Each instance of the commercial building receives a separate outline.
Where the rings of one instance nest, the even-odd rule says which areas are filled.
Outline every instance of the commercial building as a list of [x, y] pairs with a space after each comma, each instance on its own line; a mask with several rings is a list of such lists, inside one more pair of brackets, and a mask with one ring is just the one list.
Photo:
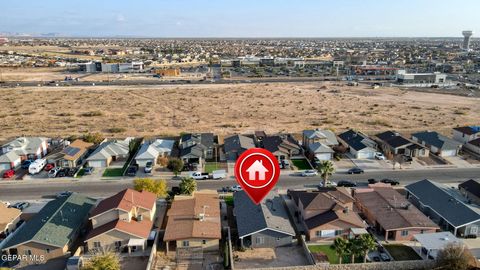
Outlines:
[[397, 82], [400, 84], [408, 85], [409, 84], [426, 85], [441, 84], [445, 84], [447, 81], [447, 76], [448, 75], [437, 72], [431, 73], [408, 73], [404, 70], [398, 70], [397, 73]]

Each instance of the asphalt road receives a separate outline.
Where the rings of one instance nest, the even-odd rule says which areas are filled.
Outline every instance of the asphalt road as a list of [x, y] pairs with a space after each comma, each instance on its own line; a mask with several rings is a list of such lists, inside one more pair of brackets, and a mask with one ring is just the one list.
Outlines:
[[[67, 190], [77, 192], [94, 197], [104, 197], [112, 195], [127, 187], [132, 187], [132, 179], [127, 179], [123, 180], [109, 180], [75, 181], [65, 180], [65, 183], [53, 182], [40, 182], [36, 183], [31, 181], [25, 183], [12, 181], [0, 183], [0, 200], [10, 201], [27, 200], [33, 200], [45, 198], [53, 198], [54, 193]], [[368, 179], [373, 178], [380, 180], [384, 178], [388, 178], [398, 180], [404, 185], [420, 180], [427, 179], [445, 183], [459, 183], [469, 179], [480, 179], [480, 168], [476, 169], [453, 169], [421, 170], [409, 171], [405, 170], [382, 172], [371, 172], [360, 175], [334, 174], [331, 179], [335, 181], [342, 180], [349, 180], [357, 182], [359, 186], [366, 185]], [[299, 188], [317, 185], [321, 181], [319, 177], [304, 177], [293, 175], [282, 175], [276, 186], [281, 189], [294, 188]], [[216, 189], [236, 184], [235, 180], [233, 178], [226, 180], [218, 180], [198, 181], [198, 189]], [[178, 180], [168, 180], [169, 186], [177, 186], [179, 182]]]

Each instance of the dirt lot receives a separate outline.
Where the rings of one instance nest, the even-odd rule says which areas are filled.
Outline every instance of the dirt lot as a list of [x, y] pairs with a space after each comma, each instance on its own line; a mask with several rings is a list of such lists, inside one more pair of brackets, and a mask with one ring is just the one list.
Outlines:
[[221, 134], [226, 134], [264, 130], [269, 133], [278, 132], [300, 132], [304, 129], [317, 127], [330, 128], [338, 131], [353, 127], [372, 134], [380, 130], [394, 129], [407, 133], [414, 131], [429, 129], [442, 131], [449, 135], [451, 127], [468, 124], [478, 124], [480, 104], [479, 99], [458, 96], [406, 91], [393, 88], [382, 88], [374, 90], [366, 87], [348, 87], [341, 83], [305, 83], [235, 84], [212, 85], [130, 86], [46, 87], [0, 88], [0, 120], [2, 128], [0, 140], [21, 135], [64, 136], [89, 132], [102, 132], [108, 136], [171, 135], [189, 131], [209, 131]]
[[244, 252], [236, 252], [234, 256], [238, 256], [239, 260], [235, 264], [235, 268], [242, 269], [268, 268], [271, 267], [282, 267], [293, 266], [308, 265], [308, 262], [300, 246], [293, 246], [291, 247], [282, 247], [274, 249], [268, 248], [259, 248], [252, 250], [247, 250]]

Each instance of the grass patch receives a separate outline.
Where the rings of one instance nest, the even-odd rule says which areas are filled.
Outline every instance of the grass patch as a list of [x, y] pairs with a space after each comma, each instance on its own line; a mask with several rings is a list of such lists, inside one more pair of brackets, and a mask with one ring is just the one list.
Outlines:
[[102, 176], [105, 177], [119, 177], [123, 176], [123, 168], [106, 168]]
[[233, 196], [228, 196], [224, 197], [224, 199], [225, 203], [229, 206], [233, 206], [234, 205]]
[[100, 111], [89, 111], [91, 112], [86, 112], [81, 114], [81, 116], [86, 117], [90, 117], [103, 116], [104, 114]]
[[310, 165], [306, 159], [292, 159], [291, 161], [295, 167], [299, 169], [300, 170], [308, 170], [312, 169]]
[[115, 127], [107, 129], [108, 132], [111, 133], [121, 133], [126, 131], [126, 129], [124, 128]]
[[395, 261], [401, 261], [416, 260], [420, 260], [422, 259], [411, 247], [399, 244], [393, 244], [391, 245], [384, 245], [384, 246], [392, 256]]
[[212, 173], [214, 171], [219, 169], [219, 167], [218, 163], [214, 162], [206, 162], [204, 170], [208, 173]]
[[312, 253], [321, 253], [325, 254], [328, 258], [329, 262], [332, 264], [338, 264], [339, 262], [339, 258], [335, 252], [331, 247], [331, 245], [309, 245], [308, 248]]
[[78, 172], [76, 176], [76, 178], [79, 178], [85, 175], [85, 169], [83, 168], [81, 168]]

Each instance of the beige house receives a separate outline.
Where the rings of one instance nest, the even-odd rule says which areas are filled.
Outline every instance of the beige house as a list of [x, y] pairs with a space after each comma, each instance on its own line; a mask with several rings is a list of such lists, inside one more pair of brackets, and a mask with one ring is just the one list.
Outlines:
[[78, 139], [74, 141], [60, 152], [54, 154], [47, 157], [47, 163], [53, 163], [59, 167], [68, 167], [73, 168], [81, 164], [84, 159], [88, 153], [88, 151], [94, 144], [83, 141]]
[[102, 252], [106, 251], [125, 252], [134, 252], [138, 250], [144, 250], [147, 244], [147, 240], [151, 232], [155, 218], [156, 206], [156, 195], [150, 192], [144, 191], [140, 192], [130, 189], [126, 189], [110, 197], [105, 199], [99, 203], [92, 213], [90, 219], [92, 229], [88, 234], [85, 241], [85, 250], [92, 252]]
[[221, 237], [220, 203], [217, 191], [197, 191], [191, 196], [181, 196], [177, 195], [174, 200], [170, 209], [167, 214], [168, 221], [164, 236], [164, 240], [168, 251], [176, 248], [176, 250], [183, 249], [187, 251], [191, 248], [200, 248], [204, 251], [218, 251]]
[[9, 208], [4, 204], [0, 202], [0, 239], [5, 237], [7, 236], [15, 230], [17, 226], [17, 224], [20, 220], [21, 212], [19, 209], [13, 208]]

